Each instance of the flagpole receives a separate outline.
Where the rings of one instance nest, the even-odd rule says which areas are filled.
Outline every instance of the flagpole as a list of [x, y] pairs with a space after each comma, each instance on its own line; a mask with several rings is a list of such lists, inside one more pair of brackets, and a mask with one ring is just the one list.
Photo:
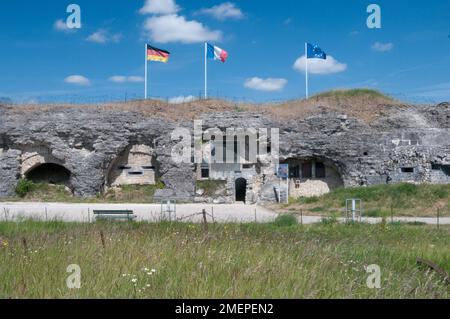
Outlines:
[[204, 56], [205, 60], [204, 64], [205, 62], [205, 87], [204, 85], [205, 93], [205, 99], [209, 98], [208, 97], [208, 95], [207, 88], [208, 90], [207, 81], [207, 75], [208, 77], [207, 70], [207, 42], [205, 42], [205, 51]]
[[308, 86], [308, 57], [307, 48], [307, 44], [305, 41], [305, 65], [306, 63], [305, 72], [305, 77], [306, 95], [306, 99], [310, 98], [309, 97]]
[[148, 93], [148, 57], [147, 48], [147, 44], [145, 44], [145, 98], [147, 101]]

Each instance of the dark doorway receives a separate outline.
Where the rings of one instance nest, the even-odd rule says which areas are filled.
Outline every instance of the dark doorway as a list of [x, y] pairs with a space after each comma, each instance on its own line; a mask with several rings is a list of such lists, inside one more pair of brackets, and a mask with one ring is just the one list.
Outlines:
[[235, 182], [235, 188], [236, 198], [236, 202], [245, 202], [246, 200], [247, 183], [246, 179], [242, 178], [238, 178]]
[[31, 181], [38, 183], [47, 183], [61, 185], [68, 185], [70, 181], [71, 172], [62, 166], [57, 164], [49, 163], [45, 163], [34, 168], [26, 174], [26, 178]]

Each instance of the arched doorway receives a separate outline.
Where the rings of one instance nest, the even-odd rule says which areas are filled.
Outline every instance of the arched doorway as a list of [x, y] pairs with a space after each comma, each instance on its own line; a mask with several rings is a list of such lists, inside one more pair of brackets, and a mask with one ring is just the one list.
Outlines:
[[70, 171], [65, 168], [64, 166], [52, 163], [45, 163], [37, 166], [29, 170], [25, 175], [26, 179], [27, 179], [36, 183], [46, 183], [58, 185], [62, 185], [69, 186], [70, 182], [71, 175]]
[[246, 179], [242, 178], [238, 178], [235, 182], [235, 193], [236, 197], [235, 198], [236, 202], [245, 202], [246, 200], [247, 183]]

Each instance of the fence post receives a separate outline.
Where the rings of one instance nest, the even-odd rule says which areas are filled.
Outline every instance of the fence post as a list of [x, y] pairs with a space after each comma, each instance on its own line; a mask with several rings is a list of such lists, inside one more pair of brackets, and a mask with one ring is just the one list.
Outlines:
[[255, 216], [254, 214], [255, 218], [255, 223], [257, 223], [257, 210], [255, 207]]
[[300, 218], [301, 216], [300, 222], [302, 226], [303, 224], [303, 209], [301, 209], [300, 212]]
[[437, 227], [439, 231], [440, 228], [440, 209], [438, 206], [437, 211]]
[[206, 210], [204, 208], [202, 211], [203, 218], [204, 230], [206, 234], [208, 231], [208, 227]]

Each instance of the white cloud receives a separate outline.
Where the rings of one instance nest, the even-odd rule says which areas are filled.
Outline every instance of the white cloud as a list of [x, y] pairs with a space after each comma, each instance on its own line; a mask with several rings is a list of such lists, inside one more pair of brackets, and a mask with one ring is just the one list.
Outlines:
[[164, 15], [177, 13], [180, 9], [176, 4], [174, 0], [146, 0], [144, 6], [140, 9], [140, 13], [143, 14], [162, 14]]
[[[308, 59], [308, 73], [313, 74], [326, 74], [339, 73], [344, 71], [347, 69], [347, 65], [339, 62], [332, 57], [328, 55], [326, 60], [320, 59]], [[299, 58], [295, 61], [293, 68], [298, 71], [305, 72], [306, 70], [306, 60], [304, 55]]]
[[245, 82], [244, 86], [248, 88], [261, 91], [265, 91], [270, 92], [283, 90], [284, 86], [289, 82], [285, 79], [279, 78], [270, 78], [264, 79], [256, 77], [252, 77], [254, 78], [247, 79]]
[[178, 42], [186, 44], [203, 42], [208, 41], [219, 41], [222, 37], [222, 31], [211, 31], [201, 23], [196, 21], [187, 21], [184, 16], [179, 16], [175, 14], [171, 14], [172, 15], [157, 16], [149, 18], [145, 21], [144, 29], [147, 34], [153, 41], [161, 43]]
[[102, 29], [101, 29], [96, 32], [88, 36], [87, 41], [93, 42], [101, 44], [105, 44], [110, 42], [114, 43], [118, 43], [122, 39], [122, 35], [120, 34], [111, 34], [108, 30]]
[[144, 77], [138, 76], [129, 76], [128, 78], [128, 82], [133, 82], [135, 83], [144, 82], [145, 78], [144, 80]]
[[171, 104], [180, 104], [194, 101], [198, 100], [198, 98], [194, 96], [190, 95], [188, 96], [180, 96], [171, 98], [167, 101]]
[[109, 78], [109, 81], [116, 83], [127, 83], [127, 82], [131, 83], [135, 83], [144, 82], [144, 78], [139, 76], [121, 76], [117, 75]]
[[392, 43], [384, 43], [376, 42], [372, 45], [372, 49], [375, 51], [382, 52], [388, 52], [392, 50], [394, 46], [394, 44]]
[[55, 21], [53, 25], [54, 30], [61, 32], [65, 32], [67, 33], [74, 32], [78, 29], [72, 29], [68, 28], [67, 24], [64, 20], [60, 19], [59, 19]]
[[210, 8], [202, 9], [197, 13], [200, 14], [210, 15], [217, 19], [222, 21], [228, 19], [241, 19], [245, 16], [244, 15], [240, 8], [238, 8], [234, 3], [228, 2], [226, 2], [219, 5], [214, 6]]
[[66, 77], [64, 81], [65, 83], [77, 85], [84, 86], [89, 86], [90, 84], [90, 80], [87, 78], [81, 75], [72, 75], [67, 77]]

